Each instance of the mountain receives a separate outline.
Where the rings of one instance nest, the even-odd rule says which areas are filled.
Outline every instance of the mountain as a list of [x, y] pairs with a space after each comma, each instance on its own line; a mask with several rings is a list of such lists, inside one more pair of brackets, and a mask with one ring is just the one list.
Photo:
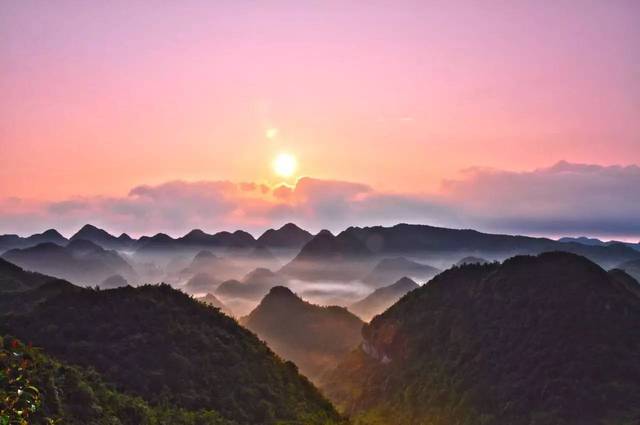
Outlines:
[[[337, 237], [327, 230], [323, 230], [315, 236], [303, 247], [298, 255], [281, 269], [282, 273], [297, 279], [312, 281], [328, 280], [333, 281], [345, 281], [354, 280], [364, 275], [369, 269], [373, 260], [371, 253], [364, 242], [350, 233], [342, 232]], [[327, 267], [328, 263], [332, 266]]]
[[229, 316], [233, 316], [233, 312], [221, 301], [214, 295], [208, 292], [204, 297], [195, 298], [199, 301], [220, 309], [220, 311]]
[[105, 279], [99, 286], [102, 289], [110, 289], [127, 286], [128, 284], [127, 280], [121, 275], [115, 274]]
[[313, 238], [312, 234], [292, 223], [288, 223], [276, 230], [272, 229], [268, 229], [256, 240], [261, 244], [269, 248], [291, 249], [298, 250]]
[[218, 295], [231, 298], [242, 298], [252, 300], [258, 300], [265, 296], [272, 287], [284, 284], [287, 280], [284, 276], [264, 268], [257, 268], [243, 277], [242, 281], [234, 280], [229, 280], [222, 282], [216, 291]]
[[631, 261], [628, 261], [621, 264], [616, 267], [624, 271], [632, 276], [636, 279], [640, 281], [640, 260], [635, 260]]
[[469, 264], [485, 264], [489, 263], [489, 261], [485, 259], [480, 257], [471, 256], [467, 256], [459, 260], [456, 264], [456, 266], [461, 266]]
[[204, 272], [199, 272], [189, 279], [184, 286], [184, 290], [188, 293], [196, 294], [205, 292], [214, 291], [219, 286], [221, 282], [217, 280], [212, 276], [208, 273]]
[[86, 224], [76, 233], [70, 238], [70, 241], [81, 240], [88, 240], [100, 246], [105, 249], [116, 250], [123, 250], [131, 248], [133, 246], [134, 240], [124, 233], [118, 237], [112, 235], [104, 230], [90, 224]]
[[0, 390], [3, 402], [0, 419], [5, 423], [18, 424], [48, 424], [57, 423], [74, 425], [89, 424], [159, 424], [186, 425], [233, 425], [237, 423], [225, 419], [218, 413], [212, 410], [191, 411], [166, 405], [154, 406], [142, 399], [119, 391], [106, 383], [96, 372], [59, 362], [40, 350], [30, 347], [15, 339], [0, 337], [0, 368], [11, 381], [1, 381], [4, 385]]
[[51, 229], [39, 234], [35, 234], [28, 237], [21, 237], [14, 234], [4, 235], [0, 235], [0, 252], [12, 249], [21, 248], [28, 248], [43, 243], [54, 243], [60, 245], [66, 245], [69, 241], [55, 229]]
[[640, 250], [640, 243], [624, 242], [612, 240], [613, 241], [603, 241], [599, 239], [580, 236], [582, 237], [564, 237], [557, 240], [560, 242], [568, 243], [573, 242], [578, 243], [586, 245], [599, 246], [606, 246], [618, 244], [622, 244], [631, 248], [638, 250]]
[[305, 302], [286, 287], [276, 285], [242, 323], [254, 332], [270, 346], [280, 356], [295, 363], [306, 376], [315, 379], [323, 372], [336, 366], [339, 359], [357, 346], [361, 339], [360, 334], [363, 322], [344, 308], [335, 306], [323, 307]]
[[0, 258], [0, 292], [13, 291], [23, 291], [39, 287], [48, 282], [56, 280], [56, 278], [38, 273], [27, 271], [18, 266]]
[[135, 242], [134, 247], [136, 254], [153, 254], [162, 253], [175, 250], [176, 246], [175, 239], [168, 235], [163, 233], [158, 233], [150, 237], [148, 236], [142, 236]]
[[371, 294], [350, 306], [349, 310], [367, 322], [374, 316], [383, 312], [407, 293], [420, 287], [417, 283], [409, 278], [403, 277], [392, 285], [377, 289]]
[[243, 248], [254, 246], [255, 240], [252, 235], [244, 231], [239, 230], [232, 233], [224, 231], [212, 235], [206, 233], [199, 229], [195, 229], [175, 241], [177, 245], [186, 246], [190, 246], [202, 248], [222, 247]]
[[622, 262], [640, 258], [640, 252], [621, 243], [613, 243], [606, 246], [591, 246], [573, 242], [564, 243], [545, 238], [540, 238], [482, 233], [474, 230], [451, 229], [422, 225], [399, 224], [391, 227], [350, 227], [338, 236], [347, 235], [352, 239], [358, 239], [373, 253], [379, 255], [398, 255], [416, 253], [448, 253], [452, 254], [467, 253], [479, 253], [493, 258], [500, 257], [508, 257], [518, 254], [536, 254], [553, 251], [564, 251], [584, 256], [604, 267], [613, 267]]
[[264, 268], [275, 269], [280, 268], [282, 264], [280, 262], [267, 246], [258, 243], [255, 247], [250, 250], [246, 255], [238, 256], [242, 263], [254, 268]]
[[[299, 374], [294, 364], [282, 361], [253, 334], [216, 309], [199, 302], [167, 285], [147, 286], [129, 287], [107, 290], [71, 287], [13, 314], [0, 314], [0, 334], [9, 333], [40, 347], [59, 360], [83, 368], [92, 368], [117, 390], [140, 398], [154, 406], [168, 406], [190, 410], [213, 409], [228, 420], [241, 425], [288, 423], [333, 424], [342, 421], [329, 402], [324, 399], [311, 383]], [[21, 298], [15, 298], [12, 306], [21, 303]], [[25, 300], [31, 291], [22, 294]], [[164, 423], [174, 423], [168, 417]]]
[[594, 238], [590, 238], [583, 236], [580, 237], [563, 237], [557, 240], [560, 242], [567, 243], [578, 243], [586, 245], [599, 246], [603, 246], [607, 244], [600, 239]]
[[422, 287], [411, 292], [363, 328], [363, 344], [348, 356], [323, 382], [326, 394], [363, 424], [400, 423], [405, 425], [430, 424], [573, 424], [637, 423], [640, 418], [640, 298], [621, 284], [619, 274], [610, 274], [586, 258], [567, 253], [553, 252], [534, 256], [518, 256], [500, 263], [466, 265], [447, 270]]
[[163, 233], [159, 233], [151, 237], [144, 236], [139, 239], [135, 246], [137, 254], [149, 254], [180, 251], [196, 251], [204, 249], [222, 248], [243, 249], [254, 247], [256, 242], [252, 235], [244, 231], [239, 230], [232, 233], [225, 231], [214, 234], [208, 234], [199, 229], [194, 229], [182, 237], [175, 239]]
[[397, 257], [395, 258], [386, 258], [377, 263], [375, 267], [362, 279], [362, 282], [378, 288], [389, 284], [389, 282], [395, 282], [403, 277], [409, 277], [418, 281], [425, 282], [432, 278], [441, 271], [434, 267], [409, 260], [403, 257]]
[[640, 298], [640, 281], [635, 278], [623, 270], [619, 269], [613, 269], [608, 272], [611, 277], [617, 282], [620, 287], [629, 292], [634, 294]]
[[43, 243], [30, 248], [9, 250], [3, 255], [5, 259], [21, 267], [75, 282], [84, 285], [94, 285], [102, 283], [105, 279], [115, 274], [119, 274], [130, 280], [136, 280], [136, 274], [132, 267], [118, 254], [114, 251], [106, 250], [92, 242], [84, 240], [77, 239], [64, 246], [57, 245], [53, 243]]

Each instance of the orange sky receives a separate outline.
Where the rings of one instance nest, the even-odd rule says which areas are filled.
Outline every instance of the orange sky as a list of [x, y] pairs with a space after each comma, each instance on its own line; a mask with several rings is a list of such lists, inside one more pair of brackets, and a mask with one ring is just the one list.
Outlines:
[[[419, 2], [325, 3], [315, 6], [283, 1], [269, 7], [231, 2], [187, 2], [182, 6], [147, 7], [146, 2], [116, 2], [109, 8], [69, 1], [51, 3], [26, 1], [5, 5], [0, 21], [1, 86], [0, 113], [0, 197], [59, 199], [75, 195], [122, 195], [138, 183], [154, 184], [176, 179], [190, 180], [277, 181], [270, 168], [271, 159], [283, 149], [298, 156], [300, 175], [364, 182], [385, 190], [433, 191], [441, 181], [470, 166], [487, 166], [518, 171], [548, 166], [562, 159], [584, 163], [629, 164], [640, 159], [638, 66], [640, 57], [637, 3], [622, 1], [607, 3], [586, 1], [579, 11], [572, 2], [559, 2], [552, 9], [535, 2]], [[278, 138], [267, 140], [264, 132], [271, 127], [279, 128]]]
[[[401, 220], [386, 209], [393, 194], [410, 195], [407, 217], [422, 221], [437, 220], [414, 206], [443, 202], [454, 211], [464, 204], [473, 210], [473, 219], [443, 224], [477, 225], [484, 204], [491, 201], [493, 186], [481, 186], [497, 172], [504, 202], [529, 204], [529, 187], [503, 184], [516, 175], [529, 182], [562, 176], [561, 184], [577, 174], [586, 188], [593, 181], [590, 167], [551, 167], [563, 159], [573, 164], [628, 165], [640, 163], [640, 25], [640, 2], [621, 0], [609, 2], [560, 0], [552, 4], [533, 1], [439, 1], [305, 2], [282, 0], [267, 4], [230, 1], [211, 2], [200, 0], [150, 6], [148, 1], [116, 1], [103, 4], [65, 0], [55, 2], [28, 0], [3, 5], [0, 21], [0, 203], [0, 227], [8, 232], [25, 221], [20, 214], [63, 205], [65, 217], [32, 216], [33, 222], [24, 224], [24, 232], [61, 220], [71, 229], [89, 216], [101, 198], [127, 200], [132, 189], [144, 184], [163, 189], [165, 182], [183, 181], [288, 183], [293, 186], [300, 177], [365, 184], [374, 190], [365, 196], [374, 204], [383, 196], [381, 218]], [[630, 200], [625, 182], [636, 179], [636, 168], [600, 167], [596, 173], [609, 192], [625, 197], [608, 199], [610, 205]], [[300, 167], [289, 180], [275, 176], [271, 163], [281, 151], [296, 155]], [[585, 226], [611, 234], [636, 235], [636, 227], [603, 226], [594, 217], [583, 217]], [[549, 218], [560, 199], [554, 192], [529, 209]], [[240, 206], [231, 213], [249, 216], [256, 227], [278, 221]], [[83, 215], [69, 216], [67, 200], [91, 199]], [[465, 189], [452, 194], [450, 180], [463, 180]], [[477, 183], [489, 199], [471, 199]], [[483, 169], [478, 183], [463, 170]], [[546, 224], [526, 227], [544, 233], [554, 229]], [[614, 222], [621, 218], [612, 210], [601, 214]], [[343, 217], [343, 225], [358, 215]]]

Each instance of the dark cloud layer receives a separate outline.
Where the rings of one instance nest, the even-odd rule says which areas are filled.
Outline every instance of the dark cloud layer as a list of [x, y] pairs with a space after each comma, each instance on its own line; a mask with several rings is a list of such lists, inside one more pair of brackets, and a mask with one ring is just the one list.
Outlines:
[[208, 231], [242, 228], [258, 233], [266, 228], [293, 221], [313, 230], [324, 228], [339, 230], [351, 225], [389, 225], [399, 222], [424, 223], [443, 226], [476, 228], [489, 231], [558, 235], [582, 234], [617, 237], [640, 237], [640, 166], [601, 166], [561, 162], [551, 167], [527, 172], [514, 172], [490, 169], [471, 169], [463, 173], [461, 179], [444, 181], [441, 192], [432, 196], [407, 193], [384, 193], [361, 183], [303, 178], [293, 187], [281, 186], [274, 188], [250, 182], [237, 183], [225, 181], [188, 182], [176, 181], [154, 186], [147, 185], [134, 187], [126, 197], [96, 197], [71, 199], [60, 202], [42, 203], [13, 198], [0, 201], [0, 232], [30, 233], [55, 226], [68, 234], [87, 222], [103, 226], [114, 232], [126, 231], [135, 234], [164, 231], [178, 236], [193, 228], [201, 228]]

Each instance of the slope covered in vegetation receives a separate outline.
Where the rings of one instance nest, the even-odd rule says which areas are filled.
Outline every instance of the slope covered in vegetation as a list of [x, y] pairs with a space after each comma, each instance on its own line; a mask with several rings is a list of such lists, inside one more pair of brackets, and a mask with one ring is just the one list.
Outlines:
[[234, 425], [235, 422], [224, 419], [220, 414], [211, 410], [190, 411], [163, 404], [152, 406], [139, 397], [131, 396], [120, 392], [105, 383], [97, 373], [77, 367], [66, 365], [52, 358], [41, 351], [25, 345], [14, 338], [0, 338], [0, 424], [24, 424], [107, 425]]
[[[12, 299], [13, 312], [0, 317], [0, 329], [41, 347], [60, 360], [70, 364], [93, 368], [117, 389], [140, 397], [153, 405], [165, 404], [191, 410], [211, 409], [240, 424], [273, 424], [277, 423], [330, 424], [341, 420], [329, 402], [323, 398], [312, 384], [299, 374], [294, 364], [281, 360], [250, 332], [222, 313], [166, 285], [121, 288], [103, 291], [69, 286], [52, 293], [50, 297], [40, 297], [36, 304], [28, 291]], [[14, 308], [19, 302], [24, 302], [24, 309]]]
[[426, 285], [411, 292], [364, 328], [362, 347], [353, 352], [323, 384], [327, 395], [348, 412], [356, 416], [359, 424], [419, 424], [448, 425], [505, 424], [534, 425], [636, 424], [640, 418], [640, 298], [621, 271], [608, 273], [584, 257], [558, 252], [538, 255], [514, 257], [501, 264], [473, 264], [451, 269], [439, 275]]

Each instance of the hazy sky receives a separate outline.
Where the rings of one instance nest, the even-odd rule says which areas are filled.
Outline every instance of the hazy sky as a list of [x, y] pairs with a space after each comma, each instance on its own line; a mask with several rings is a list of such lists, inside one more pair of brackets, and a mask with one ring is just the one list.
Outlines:
[[[271, 161], [280, 152], [287, 151], [298, 158], [298, 172], [286, 182], [292, 185], [302, 176], [367, 185], [377, 194], [434, 201], [454, 210], [463, 201], [473, 212], [462, 224], [492, 227], [478, 219], [477, 205], [468, 206], [470, 195], [453, 194], [449, 180], [479, 182], [478, 169], [504, 176], [556, 172], [555, 163], [629, 166], [640, 162], [640, 2], [634, 0], [510, 1], [174, 1], [21, 1], [2, 1], [0, 19], [0, 231], [31, 231], [62, 222], [71, 229], [92, 213], [115, 229], [135, 222], [109, 221], [101, 210], [74, 217], [67, 209], [52, 216], [40, 211], [32, 223], [19, 216], [66, 202], [130, 199], [138, 186], [161, 187], [169, 182], [257, 182], [274, 186], [283, 181], [272, 172]], [[252, 210], [243, 197], [242, 212], [232, 208], [215, 226], [248, 224], [257, 227], [279, 222], [271, 212]], [[574, 232], [611, 233], [610, 225], [621, 219], [613, 210], [602, 216], [587, 217], [594, 227], [581, 227]], [[414, 221], [434, 221], [433, 211], [413, 206]], [[553, 196], [534, 206], [539, 220], [552, 210]], [[617, 233], [635, 238], [639, 222], [629, 219]], [[551, 232], [515, 225], [496, 230]], [[291, 207], [290, 202], [278, 197], [277, 208]], [[524, 193], [508, 193], [515, 199], [525, 200], [527, 188]], [[571, 220], [569, 210], [555, 224]], [[635, 167], [618, 167], [635, 176]], [[330, 219], [314, 225], [338, 225]], [[182, 231], [182, 226], [156, 230]], [[614, 222], [597, 227], [602, 220]]]

